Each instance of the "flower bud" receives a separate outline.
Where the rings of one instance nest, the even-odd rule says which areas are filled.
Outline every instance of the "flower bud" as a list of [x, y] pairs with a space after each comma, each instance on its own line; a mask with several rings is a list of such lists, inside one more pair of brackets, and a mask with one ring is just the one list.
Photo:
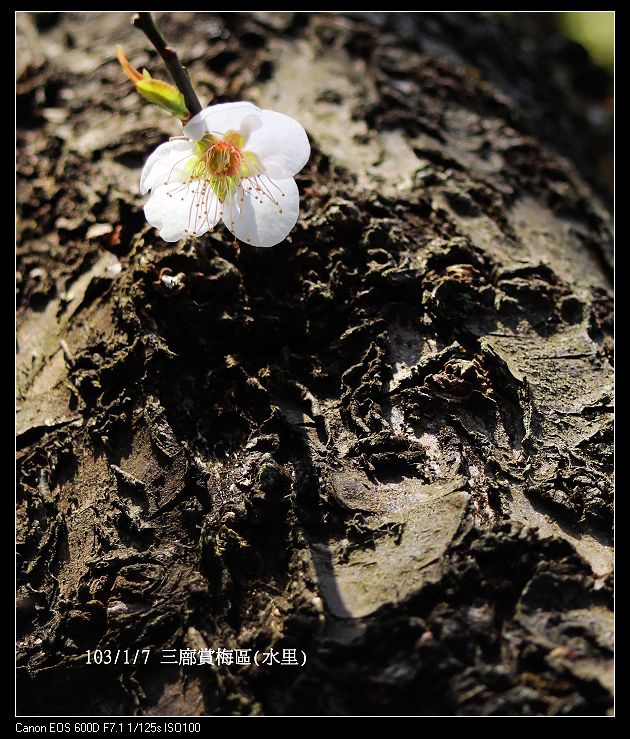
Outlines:
[[117, 46], [117, 58], [127, 76], [136, 88], [137, 92], [149, 102], [156, 104], [182, 120], [189, 119], [189, 114], [182, 93], [173, 85], [157, 79], [153, 79], [147, 70], [143, 70], [142, 74], [132, 67], [121, 46]]

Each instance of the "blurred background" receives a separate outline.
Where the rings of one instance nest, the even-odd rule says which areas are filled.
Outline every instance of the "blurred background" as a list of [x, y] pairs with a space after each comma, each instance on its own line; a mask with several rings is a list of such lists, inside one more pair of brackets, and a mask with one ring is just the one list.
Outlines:
[[583, 46], [594, 62], [612, 74], [614, 66], [614, 11], [573, 11], [571, 12], [508, 12], [504, 14], [516, 18], [521, 17], [532, 29], [536, 30], [542, 35], [551, 37], [560, 33]]
[[[506, 13], [518, 22], [519, 18], [533, 35], [538, 37], [543, 45], [549, 48], [562, 48], [561, 56], [567, 63], [567, 68], [576, 70], [568, 81], [582, 100], [586, 117], [592, 127], [593, 147], [597, 173], [607, 195], [612, 198], [614, 179], [613, 124], [614, 102], [614, 46], [615, 14], [611, 11], [542, 12]], [[574, 42], [563, 47], [564, 39]], [[588, 60], [580, 58], [581, 54], [588, 56]]]
[[612, 73], [614, 65], [614, 13], [609, 11], [600, 12], [561, 12], [553, 14], [557, 28], [569, 37], [583, 45], [594, 61]]

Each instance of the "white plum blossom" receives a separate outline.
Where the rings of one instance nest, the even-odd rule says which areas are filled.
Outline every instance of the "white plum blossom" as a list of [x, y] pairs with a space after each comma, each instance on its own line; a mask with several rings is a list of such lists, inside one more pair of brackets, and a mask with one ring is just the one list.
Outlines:
[[299, 212], [299, 193], [294, 177], [306, 164], [310, 156], [310, 145], [304, 129], [298, 122], [286, 115], [269, 110], [263, 110], [247, 101], [214, 105], [202, 110], [183, 127], [184, 136], [162, 144], [150, 155], [142, 171], [140, 185], [143, 195], [150, 190], [151, 194], [144, 210], [147, 221], [157, 229], [162, 239], [171, 242], [186, 237], [200, 236], [215, 226], [221, 219], [236, 238], [253, 246], [270, 247], [282, 241], [295, 225]]

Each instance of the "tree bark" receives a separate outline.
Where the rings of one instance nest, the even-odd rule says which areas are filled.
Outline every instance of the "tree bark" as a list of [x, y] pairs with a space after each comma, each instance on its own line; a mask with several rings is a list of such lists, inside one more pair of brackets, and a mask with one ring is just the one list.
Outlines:
[[[165, 79], [165, 71], [126, 13], [18, 14], [18, 498], [18, 713], [55, 715], [352, 714], [604, 714], [612, 710], [612, 335], [610, 191], [602, 177], [610, 154], [610, 101], [595, 94], [610, 85], [577, 45], [553, 37], [543, 42], [521, 20], [474, 14], [171, 14], [160, 18], [162, 29], [186, 65], [203, 103], [243, 99], [292, 115], [305, 125], [314, 147], [310, 163], [297, 178], [302, 195], [301, 219], [287, 241], [271, 249], [235, 248], [222, 230], [194, 242], [164, 243], [144, 221], [138, 169], [155, 146], [178, 133], [178, 123], [140, 100], [116, 67], [115, 46], [121, 42], [133, 64]], [[301, 665], [162, 665], [163, 649], [296, 651]], [[151, 649], [148, 664], [86, 665], [86, 650]]]

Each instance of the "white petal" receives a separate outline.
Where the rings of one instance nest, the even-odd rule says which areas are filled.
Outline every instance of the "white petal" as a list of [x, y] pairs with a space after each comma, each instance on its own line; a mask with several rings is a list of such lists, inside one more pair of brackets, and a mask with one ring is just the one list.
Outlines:
[[192, 155], [194, 143], [188, 141], [176, 140], [167, 142], [158, 146], [148, 159], [142, 170], [140, 184], [141, 193], [145, 194], [149, 189], [155, 188], [170, 182], [179, 182], [186, 178], [185, 165]]
[[260, 114], [256, 113], [246, 115], [242, 120], [240, 126], [239, 131], [247, 142], [252, 132], [258, 129], [262, 126], [262, 119]]
[[296, 223], [299, 213], [299, 191], [293, 178], [272, 181], [263, 176], [257, 178], [263, 191], [257, 193], [251, 180], [244, 180], [236, 195], [224, 203], [223, 221], [230, 231], [241, 241], [259, 247], [270, 247], [284, 240]]
[[229, 130], [240, 131], [241, 123], [245, 117], [253, 115], [259, 116], [262, 112], [257, 106], [247, 102], [237, 102], [219, 104], [205, 108], [191, 119], [184, 128], [185, 135], [198, 141], [208, 132], [216, 134], [223, 134]]
[[190, 183], [163, 185], [152, 190], [151, 196], [143, 209], [148, 222], [157, 229], [162, 239], [169, 242], [177, 241], [187, 236], [200, 236], [217, 223], [221, 214], [221, 205], [206, 181], [195, 181]]
[[298, 173], [305, 165], [309, 159], [311, 150], [307, 135], [301, 124], [288, 116], [269, 110], [262, 110], [262, 126], [256, 130], [252, 131], [246, 143], [246, 150], [255, 153], [268, 176], [275, 179], [282, 179], [292, 177]]

